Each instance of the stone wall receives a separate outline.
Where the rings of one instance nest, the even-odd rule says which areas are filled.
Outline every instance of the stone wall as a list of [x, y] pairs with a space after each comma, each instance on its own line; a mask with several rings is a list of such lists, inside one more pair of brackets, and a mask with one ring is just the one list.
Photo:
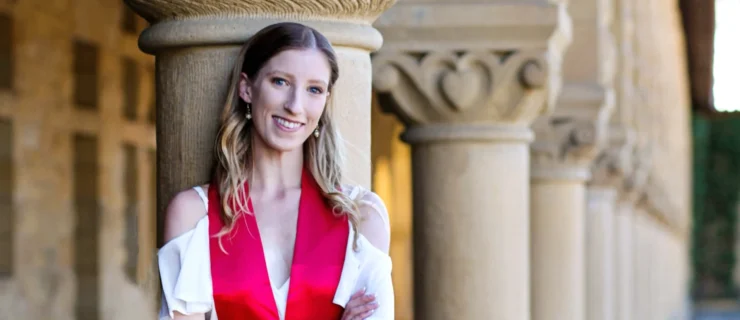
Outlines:
[[678, 2], [670, 0], [657, 0], [655, 1], [637, 1], [635, 30], [636, 34], [636, 60], [638, 92], [634, 115], [638, 134], [651, 157], [650, 189], [656, 193], [651, 201], [671, 212], [662, 212], [680, 230], [679, 234], [687, 235], [691, 206], [691, 157], [690, 102], [688, 76], [684, 39]]
[[151, 268], [154, 256], [154, 200], [153, 181], [154, 118], [153, 58], [140, 52], [137, 46], [138, 33], [145, 27], [145, 22], [128, 12], [120, 1], [106, 0], [48, 1], [0, 1], [0, 146], [0, 211], [0, 319], [138, 319], [153, 318], [155, 309], [154, 287], [157, 281]]
[[636, 89], [633, 115], [638, 147], [648, 158], [649, 175], [642, 201], [638, 202], [635, 245], [635, 317], [642, 319], [686, 318], [687, 302], [689, 298], [689, 250], [691, 225], [692, 149], [690, 123], [691, 110], [689, 81], [685, 49], [685, 43], [678, 1], [671, 0], [635, 1], [635, 44]]

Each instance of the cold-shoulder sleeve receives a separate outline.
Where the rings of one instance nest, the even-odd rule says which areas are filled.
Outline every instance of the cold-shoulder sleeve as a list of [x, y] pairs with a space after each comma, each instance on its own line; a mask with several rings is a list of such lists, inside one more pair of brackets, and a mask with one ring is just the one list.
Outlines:
[[345, 189], [349, 198], [357, 203], [361, 212], [361, 220], [358, 226], [360, 232], [374, 245], [379, 249], [387, 253], [390, 246], [390, 230], [389, 215], [387, 209], [382, 200], [378, 195], [371, 191], [360, 186], [346, 186]]
[[208, 231], [208, 218], [207, 216], [198, 221], [195, 228], [173, 239], [164, 245], [158, 252], [158, 263], [163, 292], [162, 297], [162, 304], [159, 314], [159, 320], [173, 319], [175, 311], [185, 315], [207, 313], [213, 309], [213, 302]]
[[[371, 248], [367, 258], [365, 258], [366, 262], [362, 272], [366, 275], [365, 285], [367, 292], [375, 294], [376, 300], [378, 307], [371, 316], [365, 318], [365, 320], [390, 320], [394, 319], [395, 313], [394, 296], [394, 292], [391, 274], [392, 274], [392, 262], [390, 257], [386, 254], [374, 248]], [[365, 246], [372, 246], [368, 241]]]
[[375, 294], [378, 307], [373, 314], [365, 319], [370, 320], [394, 320], [394, 292], [392, 280], [392, 261], [389, 255], [375, 247], [369, 240], [362, 235], [358, 236], [357, 250], [353, 249], [352, 242], [354, 231], [350, 228], [344, 264], [338, 287], [334, 299], [335, 304], [345, 307], [353, 294], [364, 288], [366, 289], [366, 293]]
[[389, 235], [390, 231], [390, 225], [387, 208], [384, 203], [377, 194], [361, 186], [346, 186], [348, 197], [353, 200], [359, 202], [362, 206], [366, 206], [372, 210], [368, 210], [368, 212], [372, 212], [372, 218], [380, 219], [384, 229]]

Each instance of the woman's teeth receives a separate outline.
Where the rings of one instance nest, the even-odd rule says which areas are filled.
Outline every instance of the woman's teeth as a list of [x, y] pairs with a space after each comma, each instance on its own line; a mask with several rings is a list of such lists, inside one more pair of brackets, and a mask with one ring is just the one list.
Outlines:
[[282, 118], [277, 118], [277, 122], [281, 125], [287, 128], [293, 129], [298, 127], [302, 124], [301, 123], [289, 121]]

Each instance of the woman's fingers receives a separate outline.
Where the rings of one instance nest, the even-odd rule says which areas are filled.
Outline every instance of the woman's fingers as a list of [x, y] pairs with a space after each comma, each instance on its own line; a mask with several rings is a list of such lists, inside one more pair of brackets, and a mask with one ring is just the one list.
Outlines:
[[364, 288], [363, 288], [359, 290], [354, 294], [350, 297], [350, 302], [353, 299], [357, 298], [361, 296], [365, 293], [366, 289]]
[[350, 300], [345, 307], [345, 312], [342, 319], [355, 320], [360, 320], [371, 315], [374, 310], [377, 309], [378, 305], [373, 294], [364, 294], [365, 290], [364, 289], [359, 291], [352, 296]]
[[362, 320], [368, 317], [373, 314], [374, 308], [373, 310], [367, 311], [362, 314], [361, 314], [356, 317], [358, 320]]
[[375, 300], [375, 296], [371, 294], [367, 295], [361, 295], [357, 297], [351, 299], [347, 304], [345, 308], [346, 309], [353, 309], [359, 306], [360, 306], [364, 305]]
[[371, 315], [375, 309], [377, 309], [378, 305], [376, 302], [372, 302], [365, 305], [361, 306], [356, 309], [357, 313], [357, 318], [359, 319], [363, 319]]

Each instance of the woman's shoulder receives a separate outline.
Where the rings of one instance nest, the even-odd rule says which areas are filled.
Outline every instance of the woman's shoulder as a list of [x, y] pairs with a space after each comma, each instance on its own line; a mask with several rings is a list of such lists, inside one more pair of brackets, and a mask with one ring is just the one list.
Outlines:
[[361, 186], [346, 185], [342, 188], [350, 198], [358, 203], [361, 216], [357, 229], [373, 246], [387, 254], [389, 250], [390, 242], [390, 227], [388, 211], [382, 199], [376, 193]]
[[207, 214], [207, 197], [209, 184], [189, 188], [178, 192], [171, 200], [166, 208], [164, 232], [164, 241], [167, 242], [195, 228], [199, 221], [203, 219]]
[[176, 194], [170, 202], [167, 208], [165, 222], [165, 244], [158, 251], [158, 257], [159, 273], [162, 286], [162, 306], [159, 319], [171, 319], [177, 314], [193, 314], [204, 313], [212, 310], [212, 289], [210, 271], [210, 256], [208, 226], [207, 210], [197, 188], [189, 188]]

